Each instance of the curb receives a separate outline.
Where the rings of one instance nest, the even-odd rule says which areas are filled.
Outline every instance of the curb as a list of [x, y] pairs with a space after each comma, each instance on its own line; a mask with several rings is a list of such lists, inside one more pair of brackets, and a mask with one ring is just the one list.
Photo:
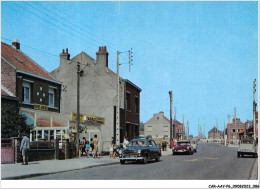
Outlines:
[[18, 176], [12, 177], [6, 177], [0, 179], [2, 180], [16, 180], [28, 178], [34, 177], [47, 175], [61, 173], [67, 172], [76, 171], [84, 169], [94, 168], [99, 167], [113, 165], [120, 164], [120, 162], [115, 162], [113, 163], [109, 163], [97, 165], [91, 165], [89, 166], [76, 169], [67, 170], [54, 172], [46, 173], [37, 173], [25, 175]]
[[258, 158], [256, 158], [252, 167], [252, 169], [250, 175], [249, 180], [258, 180]]

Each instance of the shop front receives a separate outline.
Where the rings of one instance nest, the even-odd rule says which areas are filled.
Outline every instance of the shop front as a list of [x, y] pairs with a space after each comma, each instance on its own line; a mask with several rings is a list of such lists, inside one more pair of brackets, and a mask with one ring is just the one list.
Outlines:
[[20, 113], [26, 117], [27, 117], [27, 121], [26, 119], [27, 124], [35, 126], [34, 127], [32, 131], [31, 129], [30, 136], [30, 142], [42, 140], [45, 141], [50, 141], [54, 139], [58, 139], [60, 140], [65, 139], [69, 139], [69, 133], [70, 135], [69, 126], [69, 121], [66, 117], [59, 113], [52, 112], [39, 110], [24, 108], [20, 108]]
[[[102, 143], [102, 135], [101, 128], [105, 123], [105, 118], [103, 117], [96, 116], [84, 114], [80, 114], [80, 119], [79, 138], [81, 143], [83, 141], [83, 137], [85, 137], [87, 142], [88, 140], [90, 143], [92, 138], [93, 139], [96, 134], [99, 140], [98, 149], [99, 147], [99, 153], [101, 153], [103, 144]], [[76, 129], [76, 122], [77, 114], [73, 112], [71, 114], [70, 130], [71, 132], [71, 140], [75, 140], [77, 130]]]

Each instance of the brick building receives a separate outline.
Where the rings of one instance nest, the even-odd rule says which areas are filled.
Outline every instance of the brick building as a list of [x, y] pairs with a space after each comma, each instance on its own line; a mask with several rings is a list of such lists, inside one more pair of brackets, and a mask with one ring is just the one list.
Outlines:
[[21, 113], [27, 117], [27, 123], [34, 125], [34, 129], [31, 133], [30, 137], [31, 141], [41, 139], [39, 138], [51, 140], [52, 138], [61, 137], [61, 132], [68, 133], [68, 121], [60, 114], [60, 105], [61, 87], [62, 83], [57, 81], [46, 71], [26, 55], [20, 50], [20, 44], [18, 40], [14, 40], [11, 46], [5, 43], [1, 42], [1, 92], [2, 102], [5, 103], [12, 101], [18, 104]]
[[[235, 120], [233, 117], [232, 122], [232, 123], [227, 124], [227, 139], [233, 140], [235, 139], [239, 140], [242, 137], [246, 136], [246, 124], [241, 122], [239, 118], [236, 118], [236, 126], [235, 124]], [[237, 131], [237, 136], [236, 134]]]
[[208, 138], [211, 139], [221, 139], [222, 137], [222, 132], [220, 131], [215, 127], [211, 129], [208, 133]]

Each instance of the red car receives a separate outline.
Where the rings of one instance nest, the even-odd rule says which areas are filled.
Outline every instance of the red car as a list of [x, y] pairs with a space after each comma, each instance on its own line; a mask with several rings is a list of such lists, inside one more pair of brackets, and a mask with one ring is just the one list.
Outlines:
[[171, 149], [173, 150], [172, 151], [173, 155], [177, 154], [178, 153], [189, 153], [187, 154], [192, 155], [193, 153], [193, 149], [191, 145], [190, 141], [177, 141], [177, 145]]

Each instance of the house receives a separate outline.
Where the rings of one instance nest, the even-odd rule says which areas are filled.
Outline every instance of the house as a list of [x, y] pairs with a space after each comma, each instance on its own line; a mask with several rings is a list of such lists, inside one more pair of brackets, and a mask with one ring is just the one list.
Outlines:
[[211, 139], [221, 139], [221, 135], [222, 135], [221, 131], [220, 131], [215, 127], [211, 129], [208, 133], [208, 138]]
[[238, 140], [242, 138], [240, 137], [244, 137], [246, 134], [246, 124], [241, 122], [239, 118], [236, 118], [236, 123], [235, 125], [235, 120], [233, 117], [232, 122], [233, 123], [228, 123], [227, 126], [227, 138], [228, 140], [232, 140], [236, 139]]
[[[147, 136], [149, 135], [158, 143], [164, 136], [168, 143], [170, 143], [170, 120], [166, 117], [164, 115], [164, 111], [163, 113], [162, 111], [158, 113], [153, 115], [153, 117], [145, 123], [144, 124], [144, 135]], [[176, 127], [175, 125], [176, 131], [175, 129], [176, 135], [176, 139], [181, 139], [181, 137], [183, 134], [182, 128], [182, 124], [176, 120], [173, 120], [173, 126], [175, 123]]]
[[[82, 131], [80, 134], [80, 141], [84, 136], [88, 141], [96, 134], [99, 139], [99, 148], [100, 152], [108, 152], [111, 145], [111, 137], [116, 138], [116, 108], [118, 100], [117, 99], [117, 74], [108, 68], [108, 54], [106, 47], [99, 47], [98, 52], [96, 52], [96, 60], [94, 59], [84, 52], [82, 52], [71, 59], [68, 49], [62, 51], [60, 55], [60, 64], [58, 68], [51, 72], [51, 74], [54, 78], [63, 83], [63, 87], [61, 108], [61, 112], [65, 114], [70, 121], [70, 127], [75, 129], [76, 123], [75, 115], [77, 111], [77, 69], [79, 68], [80, 72], [79, 85], [79, 95], [80, 113], [81, 117], [80, 124]], [[131, 82], [120, 77], [119, 91], [120, 101], [120, 142], [123, 143], [123, 137], [126, 136], [130, 139], [135, 136], [139, 136], [140, 114], [140, 95], [141, 89]]]
[[[20, 50], [20, 42], [17, 40], [13, 40], [12, 46], [2, 42], [1, 45], [1, 93], [2, 105], [8, 103], [15, 103], [19, 109], [21, 114], [25, 115], [27, 118], [27, 123], [32, 124], [35, 128], [31, 131], [30, 138], [31, 141], [42, 139], [49, 140], [59, 138], [67, 138], [66, 134], [69, 130], [68, 120], [60, 114], [60, 105], [61, 89], [62, 83], [54, 79], [51, 75]], [[60, 134], [64, 132], [64, 135]]]

